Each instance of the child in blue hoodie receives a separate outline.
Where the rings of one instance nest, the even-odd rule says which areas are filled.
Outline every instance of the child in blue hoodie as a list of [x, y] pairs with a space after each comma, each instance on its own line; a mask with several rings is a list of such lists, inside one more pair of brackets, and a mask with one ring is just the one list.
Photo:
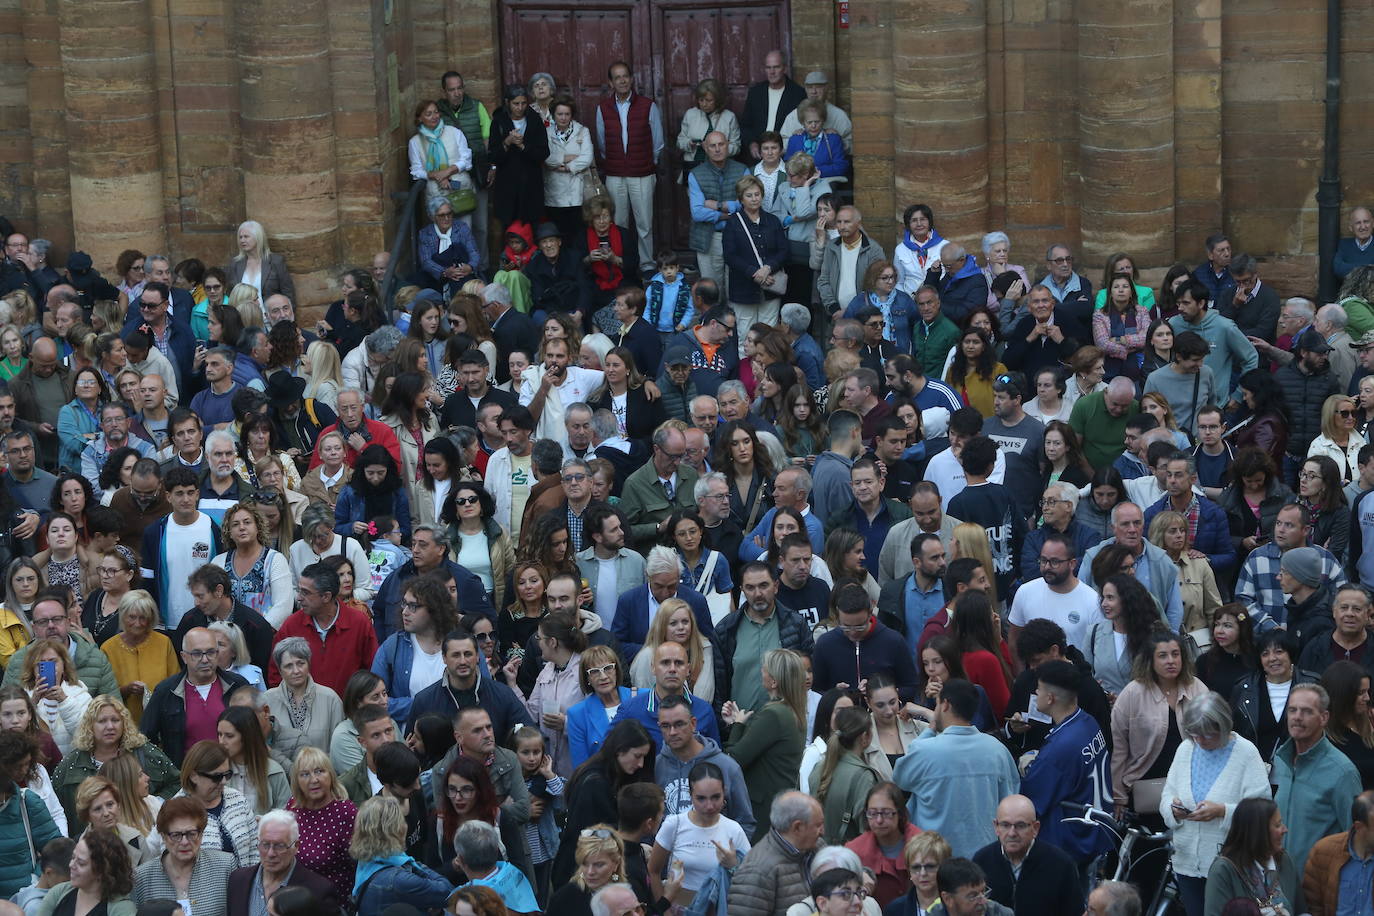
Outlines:
[[680, 270], [679, 259], [675, 251], [664, 249], [657, 254], [655, 260], [658, 271], [650, 281], [646, 290], [646, 306], [643, 318], [657, 330], [665, 342], [668, 336], [691, 328], [693, 313], [691, 291]]

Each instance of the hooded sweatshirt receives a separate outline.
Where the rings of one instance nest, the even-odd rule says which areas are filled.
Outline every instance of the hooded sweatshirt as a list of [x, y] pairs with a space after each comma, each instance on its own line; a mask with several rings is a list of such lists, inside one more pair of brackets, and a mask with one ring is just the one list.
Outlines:
[[[1230, 380], [1258, 366], [1258, 354], [1234, 322], [1209, 308], [1202, 315], [1199, 323], [1189, 323], [1180, 313], [1168, 320], [1175, 333], [1190, 331], [1197, 333], [1209, 344], [1210, 352], [1203, 364], [1211, 369], [1217, 384], [1223, 388], [1231, 384]], [[1238, 384], [1229, 396], [1238, 401], [1242, 398]]]
[[726, 804], [723, 814], [740, 824], [746, 834], [752, 836], [756, 825], [743, 773], [738, 763], [722, 751], [718, 743], [710, 737], [698, 734], [695, 739], [704, 745], [697, 755], [686, 761], [680, 760], [666, 744], [661, 747], [655, 763], [655, 780], [665, 793], [665, 816], [689, 810], [692, 804], [688, 778], [691, 771], [698, 763], [709, 762], [719, 767], [724, 777]]

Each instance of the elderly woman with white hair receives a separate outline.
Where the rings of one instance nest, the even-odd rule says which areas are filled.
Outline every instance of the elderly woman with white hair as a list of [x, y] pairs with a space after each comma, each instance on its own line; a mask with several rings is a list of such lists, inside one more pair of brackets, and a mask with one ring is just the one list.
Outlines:
[[1169, 768], [1158, 809], [1167, 826], [1173, 830], [1173, 866], [1188, 916], [1203, 916], [1206, 877], [1228, 831], [1237, 805], [1245, 798], [1269, 798], [1270, 790], [1266, 767], [1253, 743], [1233, 732], [1230, 703], [1215, 692], [1207, 692], [1183, 706], [1181, 724], [1184, 738]]
[[333, 690], [315, 682], [310, 672], [312, 649], [303, 637], [287, 637], [273, 646], [273, 661], [281, 675], [281, 683], [264, 694], [264, 699], [272, 716], [277, 720], [303, 733], [306, 744], [327, 752], [334, 729], [344, 718], [342, 702]]
[[271, 295], [282, 294], [295, 303], [296, 292], [288, 269], [282, 256], [271, 252], [264, 227], [256, 220], [248, 220], [240, 224], [237, 230], [237, 253], [225, 270], [227, 280], [225, 287], [231, 290], [240, 283], [252, 286], [259, 293], [259, 303], [264, 301]]
[[[832, 869], [843, 869], [861, 876], [865, 873], [857, 852], [844, 846], [828, 845], [819, 848], [815, 853], [810, 865], [810, 877], [814, 879], [823, 873]], [[812, 916], [817, 910], [815, 900], [809, 896], [790, 906], [786, 911], [786, 916]], [[882, 911], [875, 897], [869, 895], [863, 900], [862, 916], [881, 916]]]
[[304, 510], [299, 538], [289, 549], [289, 562], [291, 570], [298, 576], [301, 570], [329, 556], [342, 555], [346, 557], [355, 571], [354, 598], [369, 604], [374, 594], [370, 572], [369, 556], [357, 537], [340, 535], [334, 531], [334, 511], [324, 503], [313, 503]]
[[982, 272], [989, 286], [988, 305], [996, 314], [1001, 306], [997, 296], [992, 290], [993, 281], [1004, 273], [1011, 271], [1021, 280], [1019, 290], [1014, 282], [1006, 297], [1018, 301], [1030, 288], [1031, 282], [1024, 267], [1009, 263], [1010, 239], [1005, 232], [998, 230], [983, 235], [981, 245], [984, 255], [984, 264]]
[[417, 246], [417, 259], [421, 271], [432, 287], [446, 293], [446, 298], [457, 292], [460, 285], [473, 278], [482, 265], [481, 251], [467, 222], [458, 218], [452, 202], [446, 196], [431, 196], [426, 202], [431, 223], [420, 230]]

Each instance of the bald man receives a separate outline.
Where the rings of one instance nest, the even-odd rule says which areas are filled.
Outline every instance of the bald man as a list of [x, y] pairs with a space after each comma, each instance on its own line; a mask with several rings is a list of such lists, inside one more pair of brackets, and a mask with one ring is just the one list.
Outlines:
[[38, 432], [43, 468], [51, 470], [56, 469], [58, 450], [56, 427], [61, 408], [72, 399], [68, 368], [60, 364], [57, 345], [50, 337], [42, 336], [35, 339], [30, 354], [30, 362], [9, 384], [15, 399], [16, 416], [32, 425]]
[[728, 156], [728, 139], [724, 133], [715, 130], [705, 135], [701, 145], [707, 159], [692, 169], [687, 182], [692, 221], [689, 235], [691, 247], [697, 252], [701, 276], [725, 286], [726, 277], [722, 240], [725, 222], [739, 207], [735, 190], [735, 183], [748, 174], [748, 168]]
[[1084, 900], [1075, 863], [1061, 849], [1037, 838], [1040, 826], [1032, 800], [1023, 795], [1015, 794], [1004, 797], [998, 805], [993, 825], [997, 839], [974, 853], [973, 861], [982, 868], [986, 876], [990, 899], [1013, 909], [1016, 916], [1054, 916], [1058, 914], [1083, 912]]
[[247, 681], [232, 672], [217, 670], [217, 641], [214, 633], [205, 627], [194, 627], [184, 634], [180, 656], [185, 666], [184, 670], [165, 679], [155, 686], [146, 704], [140, 727], [143, 733], [165, 751], [169, 758], [179, 767], [187, 749], [202, 740], [217, 741], [217, 724], [219, 716], [227, 706], [229, 694]]
[[[1351, 211], [1350, 222], [1351, 236], [1340, 240], [1333, 262], [1333, 272], [1337, 278], [1342, 280], [1357, 267], [1374, 264], [1374, 216], [1369, 208], [1360, 205]], [[1358, 332], [1363, 333], [1366, 328]]]

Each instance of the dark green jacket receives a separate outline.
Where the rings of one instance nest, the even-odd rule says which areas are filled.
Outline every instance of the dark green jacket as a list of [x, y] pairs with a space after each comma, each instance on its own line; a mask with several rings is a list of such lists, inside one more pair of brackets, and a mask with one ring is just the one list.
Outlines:
[[772, 800], [782, 791], [798, 789], [797, 779], [805, 744], [803, 731], [784, 702], [768, 702], [743, 723], [731, 726], [726, 752], [738, 762], [743, 772], [756, 825], [751, 844], [757, 844], [770, 830], [770, 813]]
[[[66, 813], [69, 831], [79, 837], [81, 823], [76, 813], [75, 796], [79, 785], [88, 777], [99, 774], [99, 766], [88, 750], [73, 749], [64, 756], [52, 775], [54, 790]], [[179, 771], [163, 751], [150, 741], [132, 752], [149, 780], [149, 793], [170, 800], [181, 788]]]

